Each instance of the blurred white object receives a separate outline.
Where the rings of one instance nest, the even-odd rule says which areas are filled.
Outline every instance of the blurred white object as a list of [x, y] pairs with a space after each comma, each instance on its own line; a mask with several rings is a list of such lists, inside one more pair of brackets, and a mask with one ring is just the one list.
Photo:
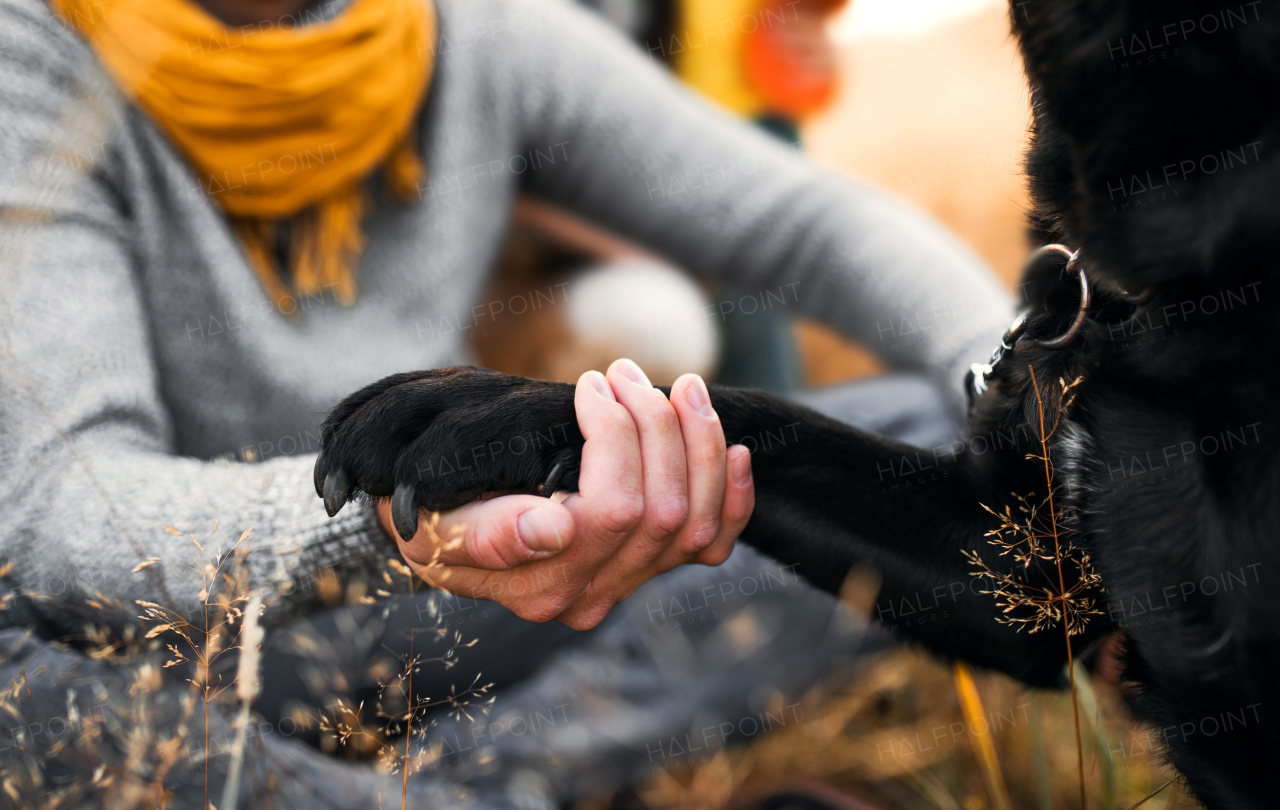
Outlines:
[[637, 362], [655, 384], [669, 384], [683, 373], [709, 374], [718, 364], [721, 338], [715, 325], [716, 313], [702, 292], [689, 277], [669, 265], [650, 259], [626, 258], [593, 268], [574, 280], [568, 289], [568, 320], [576, 342], [597, 360], [592, 365], [601, 369], [614, 359], [625, 356]]
[[828, 30], [834, 41], [843, 42], [879, 37], [901, 39], [919, 37], [945, 25], [955, 29], [972, 28], [989, 25], [1008, 27], [1006, 4], [996, 0], [853, 0], [846, 9], [831, 19]]

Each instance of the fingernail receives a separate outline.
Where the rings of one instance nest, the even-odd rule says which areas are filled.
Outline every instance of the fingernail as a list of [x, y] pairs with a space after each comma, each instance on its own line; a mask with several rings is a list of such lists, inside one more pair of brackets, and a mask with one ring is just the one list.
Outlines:
[[687, 387], [685, 397], [688, 404], [698, 413], [705, 418], [713, 419], [717, 416], [711, 405], [708, 391], [704, 382], [700, 377], [695, 377], [694, 381]]
[[592, 371], [588, 373], [588, 381], [595, 390], [603, 397], [612, 401], [617, 401], [608, 382], [604, 375], [597, 371]]
[[732, 465], [732, 474], [735, 484], [740, 487], [744, 487], [750, 483], [752, 479], [751, 458], [750, 452], [742, 452]]
[[629, 380], [645, 387], [652, 387], [652, 383], [648, 379], [640, 368], [634, 362], [629, 359], [623, 359], [617, 362], [617, 368], [620, 374]]
[[517, 522], [519, 538], [527, 547], [536, 552], [557, 552], [564, 548], [564, 537], [568, 527], [556, 525], [562, 520], [558, 509], [554, 517], [547, 513], [552, 510], [534, 508], [521, 514]]

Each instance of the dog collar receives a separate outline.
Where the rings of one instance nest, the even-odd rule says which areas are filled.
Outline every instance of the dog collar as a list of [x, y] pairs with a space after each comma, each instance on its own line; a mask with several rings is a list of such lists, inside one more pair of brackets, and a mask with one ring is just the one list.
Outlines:
[[1066, 346], [1075, 338], [1084, 322], [1091, 302], [1091, 285], [1086, 273], [1078, 264], [1079, 250], [1073, 251], [1060, 244], [1049, 244], [1039, 248], [1030, 255], [1023, 266], [1022, 275], [1036, 262], [1049, 255], [1060, 255], [1068, 259], [1064, 272], [1077, 274], [1080, 284], [1080, 302], [1079, 309], [1070, 327], [1060, 335], [1044, 340], [1025, 337], [1022, 330], [1031, 311], [1030, 307], [1022, 309], [1014, 319], [988, 362], [984, 364], [976, 363], [971, 365], [973, 395], [980, 396], [987, 391], [987, 378], [1008, 351], [1012, 351], [1019, 341], [1024, 338], [1028, 343], [1045, 348], [1056, 349]]

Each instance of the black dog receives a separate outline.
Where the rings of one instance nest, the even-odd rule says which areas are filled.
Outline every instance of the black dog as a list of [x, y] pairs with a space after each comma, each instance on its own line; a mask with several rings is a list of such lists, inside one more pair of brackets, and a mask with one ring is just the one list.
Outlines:
[[[1000, 556], [984, 535], [1000, 523], [980, 505], [1001, 509], [1016, 495], [1046, 494], [1038, 418], [1044, 415], [1063, 527], [1102, 574], [1101, 610], [1073, 640], [1077, 650], [1110, 631], [1122, 633], [1130, 706], [1160, 730], [1170, 758], [1200, 799], [1212, 808], [1264, 808], [1273, 789], [1259, 765], [1280, 755], [1267, 684], [1280, 667], [1280, 613], [1266, 596], [1280, 553], [1280, 458], [1277, 451], [1277, 308], [1268, 296], [1280, 258], [1280, 163], [1274, 156], [1280, 108], [1280, 14], [1258, 2], [1226, 4], [1142, 0], [1013, 1], [1011, 12], [1032, 88], [1035, 132], [1027, 163], [1035, 204], [1034, 231], [1073, 250], [1049, 249], [1027, 266], [1028, 315], [1013, 327], [989, 366], [974, 368], [968, 444], [941, 455], [881, 439], [758, 391], [710, 388], [728, 439], [775, 434], [792, 425], [786, 441], [760, 443], [752, 458], [758, 502], [742, 540], [797, 569], [817, 586], [836, 592], [852, 566], [872, 567], [881, 574], [881, 605], [927, 595], [974, 572], [963, 550], [1030, 581], [1056, 574]], [[325, 422], [315, 484], [333, 513], [356, 491], [393, 499], [393, 516], [402, 535], [412, 535], [420, 508], [451, 509], [487, 491], [534, 492], [576, 488], [582, 437], [576, 430], [572, 387], [472, 369], [443, 369], [391, 376], [345, 399]], [[939, 654], [1003, 671], [1032, 684], [1057, 684], [1067, 655], [1061, 630], [1023, 633], [1002, 622], [995, 597], [966, 589], [947, 620], [902, 631]], [[523, 454], [503, 454], [468, 476], [424, 476], [431, 463], [516, 434], [547, 436]], [[937, 468], [928, 484], [910, 486], [884, 474], [922, 461]]]

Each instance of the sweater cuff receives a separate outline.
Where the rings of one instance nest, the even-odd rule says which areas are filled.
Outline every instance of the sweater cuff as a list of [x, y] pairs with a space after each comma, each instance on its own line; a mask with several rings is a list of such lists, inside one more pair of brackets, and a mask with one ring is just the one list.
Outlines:
[[264, 499], [259, 528], [255, 530], [249, 557], [252, 587], [262, 589], [267, 607], [263, 622], [274, 624], [323, 607], [317, 587], [321, 571], [332, 570], [344, 586], [352, 580], [380, 580], [389, 559], [400, 559], [398, 548], [380, 527], [372, 501], [362, 498], [351, 500], [337, 516], [330, 518], [313, 487], [314, 456], [266, 462], [273, 467], [272, 479]]

